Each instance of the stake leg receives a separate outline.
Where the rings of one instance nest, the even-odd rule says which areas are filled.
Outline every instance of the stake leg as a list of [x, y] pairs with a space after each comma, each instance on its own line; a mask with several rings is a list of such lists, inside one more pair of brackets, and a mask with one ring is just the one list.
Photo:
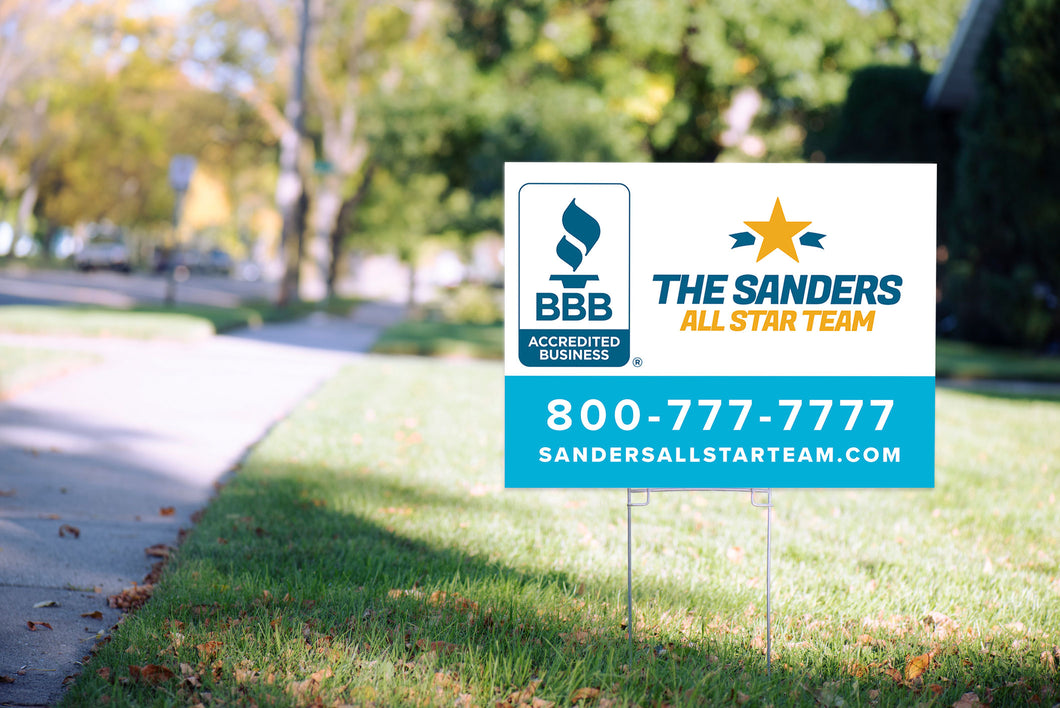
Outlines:
[[632, 591], [632, 532], [631, 528], [632, 518], [632, 494], [631, 490], [627, 488], [627, 606], [628, 612], [627, 623], [627, 627], [629, 654], [629, 660], [631, 671], [634, 651], [633, 640], [633, 614]]
[[767, 526], [766, 591], [766, 638], [767, 660], [767, 677], [771, 671], [771, 526], [773, 511], [772, 498], [771, 500], [772, 489], [767, 489]]

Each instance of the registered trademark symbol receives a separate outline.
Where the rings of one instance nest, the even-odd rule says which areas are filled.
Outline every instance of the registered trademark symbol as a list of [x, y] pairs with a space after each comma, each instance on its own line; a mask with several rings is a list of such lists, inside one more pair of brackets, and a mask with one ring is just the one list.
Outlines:
[[643, 363], [643, 361], [640, 357], [637, 357], [633, 358], [632, 363], [634, 367], [641, 367]]

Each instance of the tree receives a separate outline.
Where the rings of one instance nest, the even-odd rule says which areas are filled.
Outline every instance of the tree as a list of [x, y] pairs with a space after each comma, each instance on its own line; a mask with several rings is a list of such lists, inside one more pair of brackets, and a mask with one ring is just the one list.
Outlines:
[[[399, 3], [347, 0], [324, 2], [317, 0], [311, 4], [309, 46], [305, 60], [308, 137], [300, 161], [300, 171], [312, 205], [309, 216], [311, 267], [303, 272], [303, 295], [316, 300], [332, 293], [343, 225], [348, 225], [372, 177], [372, 122], [376, 105], [401, 92], [407, 75], [428, 66], [443, 38], [433, 0], [417, 0]], [[225, 88], [243, 97], [260, 112], [277, 137], [289, 129], [287, 119], [276, 109], [288, 83], [284, 74], [293, 63], [294, 16], [280, 0], [257, 0], [246, 4], [218, 1], [202, 8], [199, 26], [202, 34], [211, 38], [219, 51], [197, 58]]]
[[979, 92], [974, 106], [968, 111], [961, 135], [955, 203], [949, 219], [954, 223], [949, 273], [953, 289], [948, 303], [954, 313], [957, 336], [975, 341], [1013, 346], [1060, 349], [1060, 243], [1060, 204], [1055, 193], [1060, 181], [1060, 45], [1056, 40], [1056, 28], [1060, 26], [1060, 4], [1049, 0], [1009, 0], [999, 12], [991, 34], [981, 52], [977, 73]]

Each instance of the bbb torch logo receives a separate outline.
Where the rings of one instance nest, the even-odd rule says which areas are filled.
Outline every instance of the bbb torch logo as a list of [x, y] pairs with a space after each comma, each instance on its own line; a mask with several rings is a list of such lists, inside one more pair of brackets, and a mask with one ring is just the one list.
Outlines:
[[558, 184], [530, 183], [519, 190], [519, 360], [527, 367], [620, 367], [628, 364], [630, 348], [629, 287], [630, 199], [629, 189], [623, 184]]

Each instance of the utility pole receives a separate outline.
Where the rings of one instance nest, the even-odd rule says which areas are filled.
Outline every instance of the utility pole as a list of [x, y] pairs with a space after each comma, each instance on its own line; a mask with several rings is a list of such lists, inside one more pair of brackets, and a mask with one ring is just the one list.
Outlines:
[[165, 295], [165, 305], [170, 306], [175, 305], [178, 277], [177, 272], [178, 265], [175, 261], [180, 251], [178, 237], [185, 196], [189, 188], [192, 177], [196, 167], [196, 159], [189, 155], [174, 155], [170, 161], [168, 173], [170, 186], [174, 190], [175, 200], [172, 221], [172, 244], [166, 254], [167, 277]]
[[298, 297], [300, 268], [304, 227], [305, 188], [298, 164], [302, 140], [304, 136], [304, 79], [309, 27], [309, 12], [310, 0], [302, 0], [299, 21], [299, 41], [296, 66], [293, 75], [292, 88], [285, 107], [286, 127], [280, 141], [280, 171], [276, 194], [277, 205], [283, 219], [281, 245], [285, 266], [277, 301], [279, 306], [285, 306], [293, 299]]

